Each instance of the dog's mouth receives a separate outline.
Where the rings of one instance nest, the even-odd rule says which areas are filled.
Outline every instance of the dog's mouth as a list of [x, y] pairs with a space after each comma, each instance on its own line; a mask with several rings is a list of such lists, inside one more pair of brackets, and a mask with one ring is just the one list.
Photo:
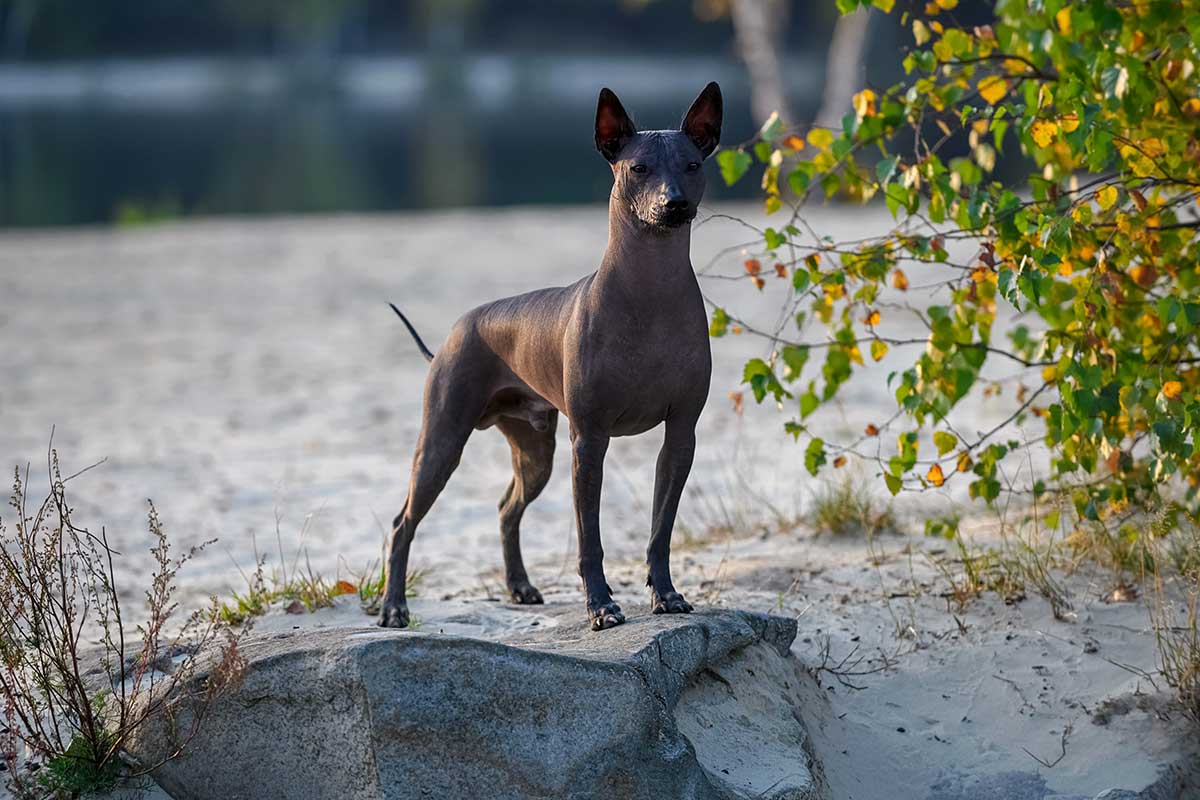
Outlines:
[[691, 223], [696, 215], [696, 210], [692, 205], [685, 209], [666, 209], [656, 212], [652, 218], [645, 221], [652, 226], [667, 229], [675, 229]]

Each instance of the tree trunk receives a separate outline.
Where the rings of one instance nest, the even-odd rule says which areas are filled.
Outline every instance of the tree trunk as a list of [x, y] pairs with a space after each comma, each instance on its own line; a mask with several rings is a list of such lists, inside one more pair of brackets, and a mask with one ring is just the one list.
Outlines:
[[863, 88], [865, 69], [864, 53], [869, 25], [870, 13], [868, 9], [860, 9], [851, 14], [840, 16], [835, 27], [828, 52], [825, 80], [821, 106], [814, 121], [814, 126], [840, 129], [842, 116], [851, 108], [853, 95]]
[[780, 43], [787, 20], [787, 4], [781, 0], [732, 0], [731, 13], [739, 55], [747, 66], [751, 81], [751, 111], [757, 123], [761, 124], [776, 110], [784, 120], [795, 122], [788, 108], [780, 58]]

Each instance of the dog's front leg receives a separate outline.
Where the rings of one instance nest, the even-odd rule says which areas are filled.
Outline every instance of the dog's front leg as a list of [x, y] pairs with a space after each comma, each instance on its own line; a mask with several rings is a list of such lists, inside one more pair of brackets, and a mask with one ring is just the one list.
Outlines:
[[584, 583], [588, 616], [593, 630], [600, 630], [621, 624], [626, 620], [618, 605], [613, 601], [603, 568], [603, 551], [600, 537], [599, 512], [604, 459], [609, 443], [608, 435], [579, 432], [572, 429], [573, 466], [573, 484], [579, 546], [579, 571]]
[[693, 462], [695, 447], [694, 419], [685, 420], [668, 419], [663, 444], [657, 461], [651, 536], [647, 552], [648, 573], [647, 584], [651, 589], [652, 613], [689, 613], [693, 608], [674, 587], [670, 572], [670, 541], [680, 499]]

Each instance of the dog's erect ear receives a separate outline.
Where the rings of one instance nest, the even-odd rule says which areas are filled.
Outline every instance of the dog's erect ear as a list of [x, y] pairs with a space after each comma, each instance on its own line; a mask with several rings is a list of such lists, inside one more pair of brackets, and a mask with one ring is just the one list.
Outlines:
[[637, 133], [633, 122], [614, 93], [607, 88], [603, 88], [599, 96], [595, 129], [595, 139], [597, 148], [608, 161], [614, 162], [622, 147]]
[[694, 102], [684, 118], [681, 129], [696, 145], [706, 159], [713, 152], [719, 143], [723, 112], [723, 101], [721, 91], [716, 82], [710, 82]]

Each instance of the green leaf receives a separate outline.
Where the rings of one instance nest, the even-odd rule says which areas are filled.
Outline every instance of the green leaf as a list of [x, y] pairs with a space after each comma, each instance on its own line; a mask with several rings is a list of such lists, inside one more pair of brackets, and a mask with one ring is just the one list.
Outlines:
[[816, 476], [819, 468], [826, 463], [826, 456], [823, 439], [819, 438], [814, 438], [810, 442], [805, 452], [805, 467], [811, 475]]
[[894, 174], [900, 159], [900, 155], [894, 155], [877, 162], [875, 169], [877, 178], [881, 185], [886, 186]]
[[746, 173], [753, 160], [750, 155], [741, 150], [723, 150], [717, 153], [717, 159], [719, 170], [726, 184], [732, 186]]
[[[809, 347], [786, 345], [781, 352], [781, 358], [785, 366], [784, 379], [790, 382], [797, 380], [801, 375], [803, 368], [809, 357]], [[803, 396], [801, 402], [803, 407]]]
[[759, 132], [759, 137], [766, 142], [775, 143], [782, 135], [784, 128], [783, 122], [779, 116], [778, 112], [773, 111], [761, 128]]
[[811, 385], [809, 390], [800, 396], [799, 401], [800, 410], [802, 419], [807, 417], [820, 406], [820, 400], [812, 390]]
[[715, 338], [719, 338], [726, 335], [729, 321], [729, 317], [724, 309], [718, 307], [713, 310], [712, 319], [709, 330], [709, 335]]
[[938, 452], [939, 456], [943, 456], [954, 449], [958, 443], [957, 437], [947, 432], [942, 431], [938, 431], [933, 434], [933, 440]]
[[889, 473], [885, 473], [884, 476], [885, 483], [892, 496], [896, 496], [902, 488], [902, 480], [899, 478]]

